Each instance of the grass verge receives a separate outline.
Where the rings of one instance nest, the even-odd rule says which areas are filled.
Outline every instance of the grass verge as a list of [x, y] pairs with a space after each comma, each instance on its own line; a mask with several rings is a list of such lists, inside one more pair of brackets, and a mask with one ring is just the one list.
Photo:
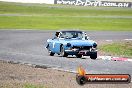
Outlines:
[[57, 16], [105, 16], [107, 15], [112, 16], [110, 15], [115, 16], [131, 16], [132, 14], [132, 9], [130, 8], [123, 8], [107, 7], [88, 7], [80, 6], [60, 5], [52, 5], [40, 4], [20, 3], [3, 2], [0, 2], [0, 13], [14, 13], [29, 14], [40, 14], [50, 16], [48, 15]]
[[24, 88], [48, 88], [40, 85], [38, 85], [28, 84], [24, 84]]
[[10, 17], [4, 16], [0, 16], [0, 28], [5, 29], [15, 28], [16, 29], [53, 29], [51, 30], [58, 29], [76, 29], [93, 30], [112, 30], [116, 31], [123, 30], [131, 31], [132, 25], [132, 19], [122, 19], [118, 18], [114, 19], [110, 18], [87, 18], [83, 17], [85, 18], [79, 17], [56, 17], [46, 16], [48, 17], [42, 16], [37, 17], [35, 16], [28, 17], [20, 16], [8, 16]]
[[100, 51], [104, 52], [108, 54], [116, 56], [116, 55], [126, 57], [132, 57], [132, 42], [130, 41], [126, 42], [118, 42], [110, 44], [103, 45], [99, 47]]
[[56, 5], [35, 4], [15, 3], [4, 2], [0, 2], [0, 29], [38, 29], [47, 30], [66, 29], [74, 29], [93, 30], [104, 30], [123, 31], [132, 31], [132, 9], [130, 8], [122, 8], [104, 7], [90, 7], [74, 6]]

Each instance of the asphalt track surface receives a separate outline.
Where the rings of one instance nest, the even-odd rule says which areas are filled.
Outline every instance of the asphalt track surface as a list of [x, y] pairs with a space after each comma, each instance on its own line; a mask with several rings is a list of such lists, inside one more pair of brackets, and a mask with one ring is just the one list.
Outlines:
[[[18, 62], [35, 65], [45, 66], [50, 67], [54, 69], [62, 70], [66, 71], [75, 72], [77, 71], [77, 67], [81, 65], [85, 68], [87, 72], [91, 74], [91, 73], [95, 74], [96, 73], [105, 73], [105, 74], [109, 73], [118, 74], [116, 73], [128, 74], [132, 75], [132, 62], [126, 61], [125, 62], [121, 61], [111, 61], [98, 59], [96, 60], [91, 60], [90, 58], [82, 59], [72, 56], [65, 58], [57, 55], [53, 56], [48, 56], [47, 51], [45, 48], [47, 39], [52, 38], [54, 31], [45, 31], [27, 30], [0, 30], [0, 60], [2, 60]], [[90, 38], [96, 41], [112, 40], [115, 41], [117, 40], [132, 39], [132, 32], [121, 32], [103, 31], [88, 31], [87, 33]]]

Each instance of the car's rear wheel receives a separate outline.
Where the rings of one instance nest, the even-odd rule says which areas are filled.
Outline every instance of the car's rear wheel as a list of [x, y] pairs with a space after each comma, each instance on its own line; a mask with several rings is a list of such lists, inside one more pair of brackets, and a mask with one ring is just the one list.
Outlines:
[[64, 50], [63, 44], [62, 46], [61, 44], [60, 51], [60, 55], [64, 57], [67, 57], [68, 55]]
[[47, 47], [48, 53], [50, 56], [54, 56], [55, 53], [51, 52], [50, 48], [49, 50], [49, 44]]
[[76, 56], [77, 58], [81, 58], [83, 56], [81, 54], [77, 54]]
[[55, 53], [51, 52], [49, 54], [50, 56], [54, 56]]
[[96, 59], [97, 57], [97, 52], [92, 52], [90, 55], [91, 60], [92, 59]]

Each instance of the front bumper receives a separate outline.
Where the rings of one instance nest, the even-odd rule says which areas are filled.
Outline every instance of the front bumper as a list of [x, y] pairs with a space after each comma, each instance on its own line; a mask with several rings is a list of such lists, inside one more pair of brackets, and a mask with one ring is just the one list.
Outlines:
[[86, 50], [82, 50], [77, 53], [84, 56], [90, 56], [92, 54], [97, 53], [97, 50], [91, 50], [93, 51]]
[[90, 54], [97, 53], [97, 49], [84, 50], [72, 49], [70, 50], [65, 50], [66, 53], [70, 55], [75, 55], [79, 54], [85, 56], [90, 56]]

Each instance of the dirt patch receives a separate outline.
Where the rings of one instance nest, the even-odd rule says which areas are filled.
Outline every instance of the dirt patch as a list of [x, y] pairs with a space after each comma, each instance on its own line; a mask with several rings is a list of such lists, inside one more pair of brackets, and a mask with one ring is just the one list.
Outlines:
[[[26, 84], [40, 85], [44, 87], [45, 88], [81, 88], [79, 87], [86, 88], [117, 88], [132, 88], [132, 83], [128, 84], [87, 84], [83, 86], [78, 85], [75, 80], [76, 74], [60, 71], [51, 69], [51, 68], [44, 69], [42, 68], [37, 68], [25, 65], [20, 64], [16, 64], [8, 63], [4, 61], [0, 61], [0, 88], [29, 88], [24, 85], [28, 85]], [[39, 88], [41, 87], [36, 87]]]

